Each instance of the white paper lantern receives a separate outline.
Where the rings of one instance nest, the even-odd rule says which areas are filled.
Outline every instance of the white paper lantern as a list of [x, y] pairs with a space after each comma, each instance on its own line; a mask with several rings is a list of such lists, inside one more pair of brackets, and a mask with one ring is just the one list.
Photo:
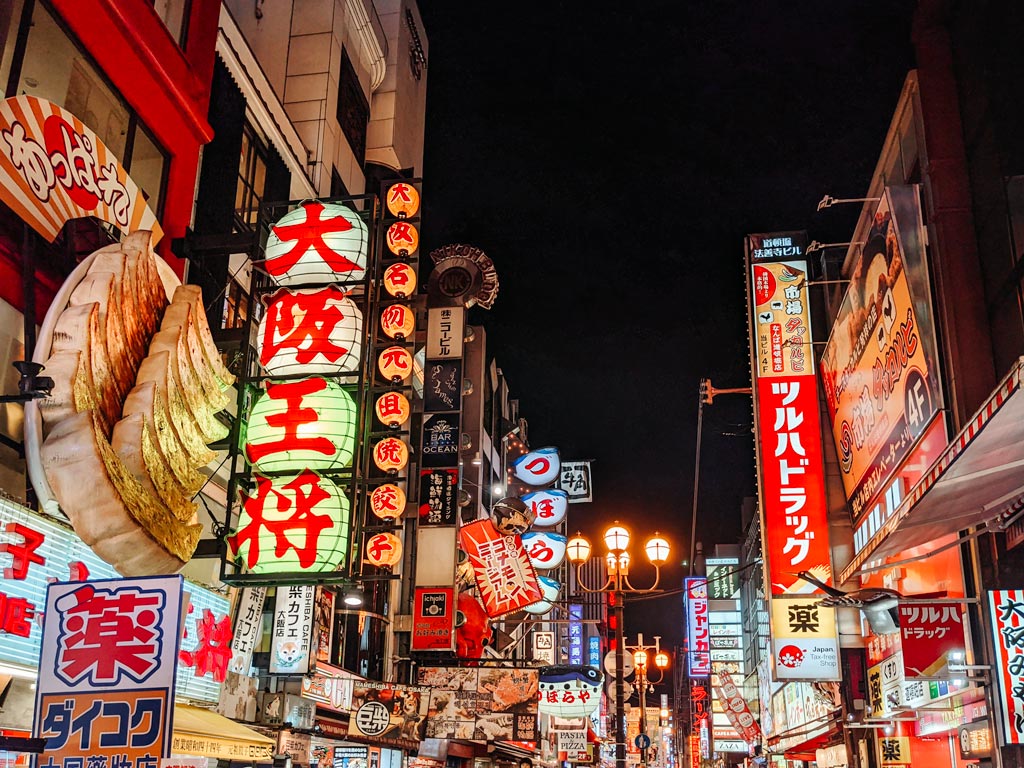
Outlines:
[[271, 382], [255, 404], [249, 417], [245, 445], [246, 458], [257, 471], [266, 473], [299, 472], [305, 469], [321, 470], [340, 469], [350, 466], [354, 455], [357, 408], [350, 394], [333, 380], [314, 377], [295, 381]]
[[370, 495], [370, 510], [377, 518], [385, 520], [392, 520], [400, 518], [404, 512], [407, 502], [406, 494], [400, 486], [389, 483], [375, 488]]
[[560, 461], [558, 449], [553, 447], [545, 447], [525, 454], [514, 460], [512, 467], [515, 477], [528, 485], [535, 486], [545, 486], [553, 482], [558, 477], [560, 470]]
[[305, 203], [280, 219], [272, 228], [266, 247], [266, 271], [281, 285], [294, 285], [308, 283], [325, 283], [363, 280], [366, 271], [368, 234], [367, 228], [360, 215], [343, 205], [315, 202]]
[[588, 666], [556, 666], [545, 669], [540, 674], [539, 687], [538, 713], [565, 718], [580, 718], [587, 717], [600, 705], [603, 676], [596, 668]]
[[524, 532], [521, 537], [524, 548], [531, 562], [537, 570], [548, 570], [558, 567], [565, 559], [567, 543], [566, 536], [552, 532], [540, 531]]
[[255, 493], [244, 497], [236, 531], [228, 539], [229, 546], [245, 572], [256, 574], [336, 571], [345, 562], [350, 542], [350, 501], [335, 482], [306, 469], [298, 475], [271, 479], [258, 474], [254, 476]]
[[281, 290], [271, 298], [259, 326], [257, 338], [261, 365], [272, 375], [313, 374], [330, 374], [359, 371], [363, 319], [359, 309], [339, 288], [329, 286], [324, 288], [299, 290]]
[[401, 346], [391, 346], [379, 352], [377, 364], [379, 372], [386, 380], [397, 383], [406, 380], [413, 372], [413, 360], [411, 354]]
[[550, 527], [560, 524], [566, 517], [568, 506], [568, 493], [557, 488], [526, 493], [521, 496], [522, 500], [531, 507], [535, 515], [535, 526], [544, 527]]

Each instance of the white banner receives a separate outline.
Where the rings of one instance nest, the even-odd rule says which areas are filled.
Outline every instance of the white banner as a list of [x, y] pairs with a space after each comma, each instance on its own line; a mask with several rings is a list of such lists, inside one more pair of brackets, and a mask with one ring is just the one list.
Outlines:
[[309, 671], [311, 655], [314, 618], [315, 586], [278, 586], [276, 594], [272, 635], [272, 644], [269, 670], [270, 674], [305, 674]]
[[266, 594], [266, 587], [242, 588], [235, 620], [231, 649], [232, 655], [228, 670], [245, 675], [249, 675], [252, 654], [261, 632], [261, 620]]

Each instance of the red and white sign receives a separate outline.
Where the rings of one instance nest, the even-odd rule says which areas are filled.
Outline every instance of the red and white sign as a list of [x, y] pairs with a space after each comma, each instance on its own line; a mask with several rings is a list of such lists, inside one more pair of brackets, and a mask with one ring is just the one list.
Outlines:
[[832, 583], [817, 386], [811, 347], [806, 262], [786, 261], [752, 265], [753, 322], [759, 450], [762, 480], [762, 505], [771, 595], [807, 593], [811, 585], [793, 574], [804, 570], [823, 582]]
[[711, 670], [708, 612], [707, 581], [704, 577], [693, 577], [684, 579], [686, 607], [689, 673], [690, 678], [698, 678], [709, 677]]
[[455, 600], [453, 586], [445, 587], [415, 587], [413, 629], [411, 643], [411, 651], [451, 651], [454, 647], [454, 635]]
[[741, 692], [735, 685], [729, 673], [723, 670], [717, 671], [718, 684], [716, 688], [717, 695], [722, 704], [730, 723], [747, 743], [758, 743], [760, 739], [760, 730]]
[[498, 618], [526, 607], [543, 599], [543, 595], [534, 569], [523, 546], [519, 536], [503, 536], [489, 520], [480, 520], [459, 529], [459, 545], [466, 553], [474, 571], [475, 577], [487, 615], [491, 618]]
[[998, 590], [989, 592], [989, 604], [995, 654], [994, 673], [998, 683], [998, 697], [997, 708], [1002, 716], [1002, 744], [1024, 744], [1024, 590]]
[[963, 622], [963, 610], [961, 605], [945, 603], [915, 603], [899, 606], [899, 624], [905, 677], [936, 677], [947, 666], [950, 653], [965, 653], [966, 644]]
[[14, 212], [51, 243], [69, 219], [94, 217], [114, 225], [123, 231], [152, 230], [154, 244], [163, 234], [153, 212], [147, 206], [143, 192], [128, 175], [119, 160], [99, 138], [75, 116], [49, 101], [26, 95], [6, 99], [0, 106], [0, 197]]
[[258, 330], [260, 364], [272, 375], [312, 374], [333, 374], [358, 370], [361, 359], [361, 342], [363, 319], [359, 308], [338, 287], [328, 286], [319, 289], [296, 290], [283, 289], [272, 296]]
[[115, 760], [130, 762], [170, 756], [176, 662], [182, 628], [183, 578], [178, 576], [99, 581], [87, 583], [53, 583], [48, 588], [37, 689], [33, 736], [47, 739], [47, 756], [56, 764], [109, 764]]
[[521, 535], [522, 542], [532, 565], [538, 570], [549, 570], [560, 566], [565, 558], [567, 546], [567, 540], [564, 535], [545, 531], [531, 531]]
[[568, 494], [565, 490], [550, 489], [526, 493], [521, 496], [522, 501], [529, 505], [535, 516], [535, 526], [548, 527], [559, 525], [566, 518], [569, 500]]
[[560, 470], [560, 459], [558, 449], [553, 447], [546, 447], [524, 454], [513, 461], [511, 470], [516, 478], [529, 486], [542, 487], [551, 484], [558, 478]]

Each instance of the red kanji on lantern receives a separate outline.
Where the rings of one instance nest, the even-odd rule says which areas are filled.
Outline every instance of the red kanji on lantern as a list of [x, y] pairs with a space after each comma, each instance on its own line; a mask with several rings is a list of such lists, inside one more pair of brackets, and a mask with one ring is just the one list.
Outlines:
[[395, 535], [386, 532], [375, 534], [366, 541], [366, 552], [367, 558], [372, 565], [379, 566], [393, 566], [401, 559], [401, 542]]
[[[275, 536], [274, 557], [281, 558], [290, 549], [294, 550], [300, 566], [310, 568], [316, 560], [318, 539], [322, 532], [334, 526], [335, 522], [329, 514], [317, 514], [313, 511], [317, 504], [330, 498], [330, 494], [320, 487], [321, 477], [310, 470], [306, 470], [281, 487], [290, 492], [286, 495], [273, 489], [271, 479], [256, 474], [257, 494], [244, 500], [244, 508], [250, 521], [227, 540], [232, 551], [238, 552], [243, 543], [248, 542], [246, 565], [251, 569], [259, 562], [262, 553], [260, 547], [261, 534], [264, 528]], [[288, 512], [292, 507], [292, 497], [294, 497], [294, 511], [286, 519], [268, 519], [267, 510], [279, 513]]]
[[11, 567], [4, 567], [3, 574], [5, 579], [24, 580], [32, 563], [45, 565], [45, 558], [35, 551], [46, 540], [44, 535], [18, 522], [8, 522], [5, 526], [5, 532], [23, 538], [22, 543], [7, 542], [0, 545], [0, 553], [10, 555], [12, 559]]
[[57, 600], [61, 626], [57, 641], [55, 674], [68, 685], [74, 685], [86, 678], [90, 684], [101, 686], [115, 684], [125, 675], [136, 681], [143, 681], [159, 667], [163, 616], [166, 594], [161, 590], [144, 590], [137, 587], [129, 587], [113, 590], [98, 590], [87, 584]]
[[284, 429], [284, 435], [281, 439], [258, 444], [246, 443], [246, 452], [249, 462], [255, 464], [268, 455], [295, 450], [308, 450], [329, 456], [337, 453], [337, 446], [326, 436], [299, 436], [299, 428], [304, 425], [316, 423], [318, 419], [317, 411], [312, 408], [302, 408], [302, 397], [327, 389], [327, 381], [321, 378], [310, 378], [289, 382], [271, 383], [267, 388], [266, 397], [272, 400], [284, 401], [286, 405], [286, 412], [268, 415], [265, 420], [269, 426]]
[[396, 519], [403, 514], [406, 503], [405, 494], [400, 487], [392, 484], [385, 484], [374, 489], [371, 495], [370, 502], [371, 510], [376, 517], [383, 519]]
[[204, 609], [202, 619], [196, 623], [196, 628], [198, 645], [194, 651], [183, 650], [179, 652], [179, 660], [183, 665], [195, 668], [195, 676], [200, 677], [210, 674], [216, 682], [221, 682], [225, 680], [232, 654], [231, 646], [232, 634], [230, 616], [224, 615], [219, 621], [210, 609]]
[[412, 224], [400, 221], [392, 224], [389, 228], [388, 233], [388, 237], [391, 242], [397, 244], [403, 243], [408, 244], [416, 243], [418, 239], [416, 231]]
[[302, 206], [306, 213], [306, 220], [300, 223], [274, 226], [272, 231], [282, 241], [294, 240], [295, 244], [290, 250], [266, 261], [266, 269], [272, 276], [277, 277], [284, 275], [295, 266], [301, 257], [312, 247], [334, 272], [346, 272], [360, 270], [359, 266], [342, 254], [330, 248], [324, 240], [326, 234], [350, 231], [354, 226], [343, 216], [326, 219], [320, 218], [325, 206], [318, 202], [310, 202]]
[[274, 296], [268, 308], [267, 320], [261, 341], [260, 362], [265, 367], [283, 349], [295, 350], [295, 363], [308, 364], [320, 355], [330, 363], [336, 362], [349, 352], [348, 348], [335, 344], [335, 328], [348, 319], [339, 306], [345, 299], [344, 293], [336, 288], [329, 287], [315, 292], [301, 292], [281, 291]]

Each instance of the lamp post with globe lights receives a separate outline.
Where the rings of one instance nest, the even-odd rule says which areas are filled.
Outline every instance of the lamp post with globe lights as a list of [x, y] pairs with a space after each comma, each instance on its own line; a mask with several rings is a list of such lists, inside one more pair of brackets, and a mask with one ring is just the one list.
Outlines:
[[607, 579], [600, 588], [590, 588], [582, 582], [581, 567], [591, 557], [592, 549], [590, 541], [578, 533], [567, 542], [567, 557], [576, 567], [576, 583], [584, 592], [605, 592], [614, 594], [615, 642], [615, 760], [616, 768], [626, 768], [626, 756], [624, 709], [624, 659], [623, 602], [625, 593], [648, 593], [657, 591], [660, 575], [660, 567], [668, 561], [670, 547], [668, 541], [657, 532], [645, 543], [644, 550], [648, 560], [655, 567], [655, 578], [652, 587], [641, 589], [636, 588], [628, 581], [630, 557], [628, 550], [631, 533], [616, 520], [604, 533], [603, 537], [607, 550], [605, 557], [607, 568]]
[[[637, 678], [637, 688], [640, 706], [639, 731], [640, 735], [646, 735], [646, 696], [657, 684], [661, 683], [664, 677], [664, 671], [670, 664], [670, 659], [668, 654], [660, 648], [660, 636], [655, 636], [653, 645], [645, 644], [643, 634], [638, 633], [636, 645], [625, 645], [625, 650], [632, 651]], [[647, 748], [640, 747], [640, 759], [641, 765], [647, 765]], [[659, 673], [657, 679], [651, 680], [649, 672], [651, 662]]]

